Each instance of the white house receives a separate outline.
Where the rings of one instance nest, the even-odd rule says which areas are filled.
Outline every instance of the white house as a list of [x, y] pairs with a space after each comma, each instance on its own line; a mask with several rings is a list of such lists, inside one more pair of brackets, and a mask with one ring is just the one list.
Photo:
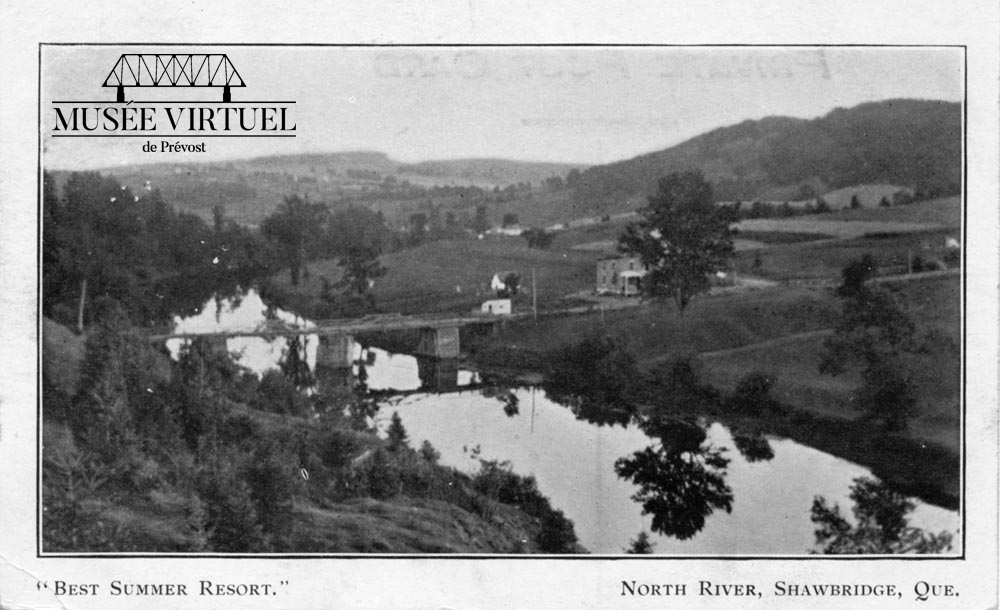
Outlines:
[[481, 313], [492, 315], [509, 315], [512, 311], [511, 299], [492, 299], [484, 302], [481, 307]]

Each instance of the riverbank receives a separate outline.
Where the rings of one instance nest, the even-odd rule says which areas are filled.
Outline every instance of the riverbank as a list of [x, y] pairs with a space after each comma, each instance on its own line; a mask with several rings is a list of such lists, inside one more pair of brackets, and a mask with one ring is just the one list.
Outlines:
[[853, 406], [853, 395], [861, 381], [857, 370], [833, 377], [818, 372], [823, 341], [838, 318], [840, 304], [829, 288], [788, 287], [701, 298], [681, 317], [670, 305], [654, 304], [617, 312], [510, 323], [495, 334], [463, 335], [463, 345], [479, 366], [514, 373], [546, 371], [546, 354], [581, 340], [587, 333], [598, 332], [621, 341], [647, 373], [666, 361], [687, 357], [695, 363], [701, 379], [721, 392], [731, 392], [739, 380], [751, 372], [761, 372], [776, 380], [771, 394], [782, 404], [782, 415], [751, 421], [770, 434], [784, 436], [865, 466], [900, 489], [943, 507], [957, 508], [960, 495], [961, 367], [959, 313], [960, 276], [935, 276], [887, 284], [918, 328], [919, 349], [903, 358], [917, 392], [917, 412], [902, 433], [888, 433], [870, 425]]
[[77, 392], [98, 365], [87, 359], [87, 339], [45, 318], [42, 335], [44, 507], [43, 548], [48, 552], [503, 553], [582, 553], [571, 522], [542, 495], [532, 478], [515, 474], [506, 465], [480, 460], [478, 470], [468, 473], [440, 464], [434, 447], [408, 442], [403, 422], [380, 433], [370, 419], [388, 420], [389, 412], [369, 411], [374, 402], [349, 392], [306, 396], [281, 374], [262, 378], [238, 370], [220, 354], [194, 350], [197, 366], [175, 361], [143, 341], [141, 335], [104, 336], [112, 362], [122, 357], [113, 349], [125, 349], [147, 364], [138, 395], [121, 394], [118, 431], [128, 425], [124, 450], [103, 455], [91, 436], [104, 431], [93, 426], [81, 433], [80, 409], [89, 409]]

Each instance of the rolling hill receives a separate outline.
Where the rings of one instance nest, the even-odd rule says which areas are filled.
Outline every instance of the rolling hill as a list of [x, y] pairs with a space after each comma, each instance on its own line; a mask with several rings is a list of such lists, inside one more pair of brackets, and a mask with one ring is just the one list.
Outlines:
[[889, 184], [912, 188], [928, 195], [957, 194], [961, 181], [962, 113], [960, 103], [898, 99], [863, 104], [849, 109], [836, 109], [822, 117], [810, 120], [782, 117], [771, 117], [720, 128], [686, 141], [674, 147], [606, 165], [591, 167], [583, 172], [574, 196], [577, 202], [590, 208], [611, 211], [634, 206], [655, 190], [658, 178], [673, 171], [700, 169], [712, 183], [718, 200], [769, 200], [808, 199], [835, 189], [861, 184]]

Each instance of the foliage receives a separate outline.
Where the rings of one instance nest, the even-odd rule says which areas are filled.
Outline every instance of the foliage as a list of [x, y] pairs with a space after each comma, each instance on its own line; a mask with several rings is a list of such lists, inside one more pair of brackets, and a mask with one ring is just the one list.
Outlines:
[[659, 413], [667, 413], [671, 412], [683, 414], [711, 412], [720, 401], [719, 393], [709, 385], [701, 381], [692, 361], [687, 358], [680, 358], [663, 363], [651, 371], [645, 378], [645, 383], [640, 388], [641, 392], [639, 397], [643, 402], [652, 406]]
[[309, 412], [309, 400], [288, 374], [278, 370], [268, 370], [262, 376], [258, 385], [256, 394], [252, 400], [252, 404], [260, 410], [275, 413], [302, 416]]
[[262, 532], [273, 540], [287, 533], [291, 526], [292, 508], [292, 499], [300, 475], [297, 461], [287, 448], [272, 441], [264, 443], [254, 451], [246, 467], [245, 476], [257, 514], [257, 520]]
[[711, 187], [700, 172], [671, 173], [660, 181], [655, 195], [649, 197], [647, 206], [639, 210], [642, 220], [628, 225], [619, 240], [619, 250], [626, 254], [637, 256], [648, 271], [642, 282], [644, 292], [651, 297], [670, 296], [682, 313], [694, 295], [709, 290], [709, 276], [727, 265], [733, 254], [733, 231], [729, 226], [736, 220], [735, 208], [728, 206], [717, 206], [713, 199]]
[[733, 393], [727, 397], [726, 406], [735, 412], [754, 414], [764, 414], [774, 410], [777, 406], [777, 401], [770, 395], [776, 379], [764, 373], [755, 371], [747, 374], [739, 380]]
[[639, 376], [634, 356], [626, 348], [622, 343], [602, 334], [593, 333], [587, 335], [580, 343], [555, 350], [545, 359], [550, 365], [541, 386], [551, 400], [568, 406], [577, 418], [599, 425], [627, 424], [635, 410], [633, 389]]
[[[342, 277], [330, 287], [348, 291], [367, 300], [369, 309], [374, 308], [374, 300], [369, 292], [375, 280], [385, 275], [387, 270], [379, 261], [380, 255], [389, 247], [390, 231], [381, 215], [366, 209], [352, 206], [332, 214], [329, 219], [324, 240], [323, 250], [326, 255], [338, 257], [338, 265], [342, 270]], [[426, 231], [426, 216], [424, 216], [422, 234]]]
[[470, 227], [475, 233], [480, 234], [487, 232], [491, 227], [486, 206], [480, 205], [475, 208], [475, 216]]
[[505, 228], [516, 225], [520, 222], [517, 214], [511, 213], [505, 213], [502, 218], [502, 227]]
[[428, 440], [424, 440], [420, 448], [419, 453], [423, 459], [430, 463], [437, 463], [440, 458], [440, 452], [438, 452]]
[[956, 103], [916, 100], [887, 100], [834, 111], [811, 121], [776, 116], [715, 129], [673, 147], [612, 164], [594, 166], [578, 174], [570, 186], [575, 189], [574, 200], [581, 205], [623, 200], [649, 192], [664, 173], [680, 167], [704, 169], [720, 200], [753, 199], [788, 185], [811, 183], [831, 190], [863, 184], [894, 184], [917, 188], [924, 196], [959, 193], [961, 182], [961, 105]]
[[644, 531], [640, 531], [636, 539], [630, 541], [630, 545], [625, 551], [626, 554], [652, 554], [655, 544], [651, 542], [648, 532]]
[[300, 390], [310, 387], [315, 384], [315, 378], [310, 370], [306, 357], [306, 347], [304, 337], [299, 334], [288, 338], [283, 358], [279, 364], [282, 372], [292, 383], [296, 389]]
[[521, 282], [521, 275], [515, 272], [508, 272], [501, 280], [504, 286], [496, 291], [499, 298], [512, 298], [519, 294]]
[[480, 469], [473, 479], [473, 485], [476, 490], [501, 503], [518, 507], [526, 513], [541, 520], [541, 529], [535, 541], [541, 551], [549, 553], [574, 553], [577, 541], [572, 522], [565, 517], [562, 511], [552, 508], [548, 499], [539, 492], [535, 478], [531, 476], [524, 477], [513, 472], [509, 462], [480, 459]]
[[652, 531], [681, 539], [689, 539], [703, 528], [707, 517], [719, 509], [732, 512], [733, 492], [725, 481], [725, 469], [730, 461], [722, 456], [722, 450], [702, 446], [694, 450], [677, 450], [662, 443], [636, 452], [630, 457], [617, 459], [614, 468], [619, 477], [632, 481], [639, 489], [631, 498], [641, 504], [643, 514], [652, 514]]
[[811, 519], [817, 526], [815, 532], [817, 544], [822, 545], [819, 552], [823, 554], [873, 554], [940, 553], [950, 550], [952, 537], [949, 532], [931, 533], [910, 526], [908, 515], [914, 508], [914, 503], [906, 497], [890, 489], [884, 483], [865, 477], [858, 477], [852, 486], [850, 496], [854, 503], [853, 512], [855, 524], [850, 523], [841, 513], [838, 505], [829, 506], [824, 498], [819, 496], [814, 499], [811, 511]]
[[555, 237], [555, 233], [547, 231], [542, 228], [530, 228], [522, 231], [521, 235], [527, 242], [528, 247], [537, 249], [546, 250], [550, 247]]
[[843, 311], [833, 334], [824, 341], [824, 351], [819, 368], [820, 372], [833, 375], [841, 374], [849, 364], [856, 363], [863, 365], [862, 375], [864, 382], [858, 393], [855, 404], [872, 418], [880, 420], [888, 430], [899, 430], [905, 427], [906, 421], [914, 412], [916, 401], [912, 382], [905, 373], [900, 358], [901, 352], [915, 347], [913, 322], [897, 303], [891, 293], [866, 285], [865, 280], [875, 274], [874, 262], [868, 254], [861, 259], [854, 261], [843, 269], [843, 284], [836, 291], [843, 301]]
[[408, 446], [408, 436], [404, 426], [398, 413], [394, 411], [390, 421], [390, 425], [387, 431], [387, 436], [390, 451], [399, 451]]
[[913, 382], [906, 376], [897, 358], [885, 357], [874, 361], [862, 372], [863, 383], [857, 395], [857, 409], [880, 420], [887, 431], [897, 431], [905, 429], [909, 418], [916, 414], [916, 395]]
[[866, 252], [861, 258], [852, 261], [842, 269], [842, 283], [836, 288], [836, 294], [842, 298], [859, 299], [867, 296], [864, 291], [866, 282], [877, 274], [878, 264], [874, 257]]
[[199, 485], [199, 494], [205, 503], [207, 528], [212, 549], [221, 552], [257, 552], [264, 549], [264, 535], [259, 521], [250, 486], [244, 478], [240, 476], [235, 467], [220, 461], [216, 466], [203, 472]]
[[319, 249], [326, 207], [318, 203], [312, 203], [297, 195], [285, 196], [281, 205], [261, 223], [261, 231], [265, 238], [275, 246], [275, 253], [282, 267], [287, 267], [290, 272], [290, 281], [293, 286], [297, 286], [304, 266], [309, 259], [315, 256]]
[[46, 172], [43, 176], [42, 308], [44, 313], [81, 330], [93, 319], [90, 303], [94, 295], [115, 299], [137, 324], [162, 323], [174, 315], [193, 315], [212, 294], [229, 296], [269, 273], [266, 248], [256, 234], [227, 220], [219, 208], [213, 228], [194, 215], [174, 212], [157, 189], [139, 196], [113, 178], [94, 172], [70, 172], [60, 192], [56, 179]]

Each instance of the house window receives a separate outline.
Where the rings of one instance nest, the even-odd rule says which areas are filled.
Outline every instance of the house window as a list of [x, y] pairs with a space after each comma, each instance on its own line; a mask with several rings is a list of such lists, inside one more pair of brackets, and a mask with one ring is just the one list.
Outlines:
[[633, 270], [634, 268], [634, 261], [629, 261], [629, 270]]

